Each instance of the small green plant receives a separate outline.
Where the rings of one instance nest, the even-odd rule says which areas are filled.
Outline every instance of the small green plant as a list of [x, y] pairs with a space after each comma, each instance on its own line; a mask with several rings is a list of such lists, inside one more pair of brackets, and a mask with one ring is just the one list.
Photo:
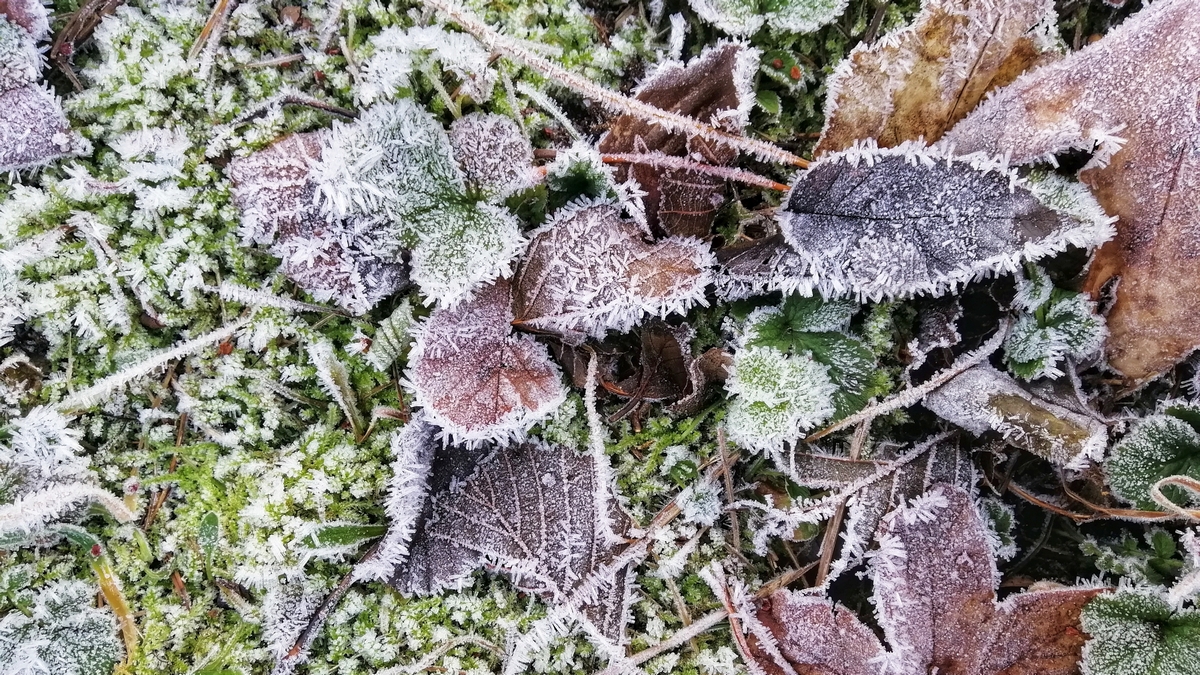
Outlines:
[[[1200, 479], [1200, 409], [1193, 403], [1178, 402], [1164, 407], [1161, 413], [1150, 416], [1136, 423], [1132, 431], [1114, 446], [1105, 466], [1114, 494], [1141, 509], [1157, 510], [1161, 508], [1153, 499], [1150, 489], [1160, 480], [1175, 474]], [[1178, 504], [1186, 504], [1188, 497], [1182, 489], [1172, 486], [1163, 488], [1163, 495]]]
[[1200, 672], [1200, 610], [1174, 608], [1164, 599], [1151, 591], [1122, 590], [1114, 594], [1096, 598], [1085, 607], [1081, 616], [1083, 630], [1093, 637], [1083, 649], [1083, 670], [1089, 675], [1193, 675]]

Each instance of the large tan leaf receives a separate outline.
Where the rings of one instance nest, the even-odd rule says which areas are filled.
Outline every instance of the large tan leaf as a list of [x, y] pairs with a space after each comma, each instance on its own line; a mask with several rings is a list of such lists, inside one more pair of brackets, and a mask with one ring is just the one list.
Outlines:
[[1098, 250], [1084, 289], [1097, 296], [1114, 277], [1120, 280], [1108, 321], [1111, 335], [1106, 347], [1110, 364], [1135, 383], [1165, 371], [1200, 344], [1200, 287], [1195, 283], [1200, 246], [1200, 124], [1197, 106], [1200, 89], [1200, 6], [1195, 0], [1174, 0], [1155, 3], [1097, 42], [1059, 62], [1027, 74], [983, 104], [944, 137], [959, 151], [1008, 152], [1017, 163], [1033, 162], [1070, 148], [1096, 149], [1094, 160], [1079, 174], [1109, 213], [1119, 216], [1116, 239]]
[[889, 147], [921, 137], [932, 144], [976, 106], [986, 93], [1010, 82], [1031, 65], [1056, 58], [1047, 29], [1054, 27], [1056, 18], [1051, 0], [927, 0], [912, 24], [875, 43], [859, 45], [841, 62], [829, 80], [825, 127], [814, 153], [845, 150], [857, 139], [875, 138], [880, 146]]

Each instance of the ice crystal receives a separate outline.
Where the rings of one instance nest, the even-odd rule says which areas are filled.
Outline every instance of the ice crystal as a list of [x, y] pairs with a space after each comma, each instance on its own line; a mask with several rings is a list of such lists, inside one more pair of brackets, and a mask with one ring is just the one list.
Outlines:
[[482, 104], [490, 97], [497, 75], [489, 65], [490, 55], [471, 36], [447, 31], [442, 26], [415, 26], [410, 28], [390, 27], [371, 37], [370, 44], [374, 51], [361, 66], [361, 77], [356, 92], [357, 98], [367, 104], [393, 99], [399, 91], [413, 88], [411, 77], [413, 73], [419, 72], [428, 64], [435, 62], [456, 75], [462, 84], [462, 93]]
[[[1160, 509], [1150, 495], [1150, 489], [1160, 479], [1173, 475], [1182, 475], [1200, 479], [1200, 412], [1195, 405], [1180, 402], [1164, 406], [1161, 413], [1149, 416], [1137, 422], [1131, 432], [1115, 444], [1104, 465], [1114, 494], [1139, 508], [1155, 510]], [[1162, 492], [1176, 503], [1185, 503], [1185, 493], [1179, 488], [1168, 486]]]
[[5, 91], [33, 84], [37, 81], [39, 73], [40, 57], [32, 37], [25, 29], [14, 23], [0, 19], [0, 91]]
[[838, 387], [830, 380], [829, 369], [807, 353], [790, 355], [772, 347], [758, 346], [739, 349], [734, 356], [725, 390], [736, 397], [730, 405], [727, 421], [730, 440], [748, 449], [763, 451], [776, 451], [785, 443], [794, 443], [808, 430], [829, 418], [835, 411], [833, 399]]
[[0, 426], [0, 470], [18, 480], [22, 494], [44, 489], [55, 483], [74, 481], [89, 477], [91, 473], [86, 458], [80, 456], [82, 449], [79, 443], [80, 431], [68, 427], [69, 419], [48, 407], [35, 407], [22, 417], [12, 420], [5, 428]]
[[1084, 220], [1040, 201], [1038, 191], [1024, 187], [1013, 171], [1005, 169], [1003, 161], [976, 156], [959, 157], [914, 142], [881, 150], [870, 144], [823, 157], [795, 182], [780, 218], [784, 237], [808, 265], [820, 292], [827, 297], [850, 295], [860, 298], [906, 297], [924, 293], [940, 295], [974, 279], [999, 272], [1014, 271], [1023, 260], [1033, 260], [1065, 250], [1068, 246], [1095, 247], [1113, 235], [1110, 219]]
[[805, 672], [918, 675], [931, 672], [994, 675], [1005, 672], [1036, 672], [1046, 675], [1066, 675], [1075, 672], [1085, 637], [1079, 629], [1079, 610], [1104, 589], [1070, 588], [1019, 593], [998, 604], [995, 593], [998, 577], [987, 532], [968, 492], [940, 484], [922, 497], [886, 515], [878, 533], [879, 548], [871, 553], [870, 572], [874, 585], [876, 612], [888, 649], [850, 611], [821, 596], [787, 590], [776, 592], [760, 610], [760, 619], [772, 629], [787, 663]]
[[924, 398], [924, 405], [939, 416], [977, 435], [990, 431], [997, 431], [1012, 445], [1023, 448], [1063, 466], [1081, 468], [1090, 461], [1098, 461], [1107, 445], [1107, 429], [1101, 422], [1057, 404], [1040, 398], [1022, 388], [1011, 377], [983, 363], [964, 372]]
[[1123, 590], [1112, 595], [1094, 599], [1082, 612], [1082, 628], [1092, 637], [1083, 650], [1083, 672], [1089, 675], [1193, 675], [1200, 673], [1200, 660], [1195, 659], [1200, 650], [1200, 611], [1193, 609], [1174, 609], [1161, 597], [1151, 590]]
[[834, 20], [842, 14], [849, 0], [784, 0], [780, 2], [765, 3], [754, 0], [689, 0], [689, 4], [701, 19], [730, 34], [750, 36], [765, 24], [779, 32], [809, 33]]
[[1066, 358], [1083, 359], [1096, 354], [1100, 349], [1107, 334], [1103, 319], [1097, 315], [1095, 303], [1082, 294], [1055, 288], [1041, 267], [1030, 265], [1028, 278], [1019, 277], [1016, 303], [1023, 311], [1014, 324], [1004, 344], [1006, 366], [1021, 379], [1031, 380], [1043, 377], [1056, 378], [1064, 374], [1058, 366]]
[[532, 145], [515, 121], [506, 116], [476, 112], [458, 119], [451, 126], [449, 135], [454, 154], [468, 184], [497, 199], [502, 199], [519, 190], [533, 185], [535, 180]]
[[47, 8], [38, 0], [0, 0], [0, 16], [28, 32], [35, 41], [40, 42], [46, 39], [49, 35], [50, 29]]
[[116, 624], [111, 610], [94, 607], [95, 590], [90, 584], [73, 580], [54, 581], [38, 593], [35, 602], [28, 614], [11, 610], [0, 622], [0, 670], [15, 675], [109, 675], [122, 655], [121, 644], [117, 637]]
[[387, 371], [395, 361], [408, 353], [411, 344], [414, 321], [411, 304], [406, 297], [396, 308], [389, 317], [379, 324], [365, 352], [365, 357], [377, 370]]
[[419, 327], [410, 357], [406, 384], [414, 393], [416, 405], [427, 410], [430, 422], [442, 428], [445, 436], [459, 443], [521, 438], [531, 425], [551, 415], [567, 396], [559, 369], [552, 361], [546, 348], [529, 335], [512, 334], [511, 285], [501, 280], [481, 290], [473, 299], [454, 308], [439, 308]]
[[672, 313], [683, 313], [695, 305], [707, 306], [704, 290], [711, 280], [712, 255], [703, 243], [695, 238], [672, 237], [653, 243], [645, 243], [642, 232], [632, 223], [622, 219], [616, 206], [604, 201], [577, 201], [557, 211], [548, 222], [531, 234], [531, 243], [515, 279], [514, 308], [518, 327], [555, 333], [576, 344], [588, 336], [603, 337], [607, 330], [627, 331], [648, 315], [663, 317]]

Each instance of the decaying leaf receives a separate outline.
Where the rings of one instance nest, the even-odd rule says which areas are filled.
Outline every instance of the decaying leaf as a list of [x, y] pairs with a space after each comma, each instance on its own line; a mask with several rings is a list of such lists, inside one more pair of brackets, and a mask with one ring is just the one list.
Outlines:
[[1097, 296], [1112, 279], [1120, 279], [1108, 321], [1111, 334], [1106, 346], [1109, 363], [1132, 381], [1143, 381], [1167, 369], [1200, 344], [1200, 324], [1194, 320], [1200, 309], [1200, 292], [1194, 283], [1195, 261], [1200, 255], [1200, 244], [1194, 234], [1200, 221], [1200, 118], [1196, 114], [1196, 101], [1200, 93], [1200, 52], [1193, 48], [1200, 40], [1200, 17], [1193, 2], [1178, 0], [1153, 4], [1093, 44], [1063, 60], [1022, 76], [983, 104], [944, 137], [960, 151], [1010, 153], [1014, 163], [1031, 163], [1074, 148], [1095, 153], [1080, 175], [1106, 211], [1119, 217], [1116, 239], [1099, 250], [1083, 289]]
[[824, 129], [813, 154], [843, 151], [860, 139], [873, 138], [884, 148], [919, 139], [931, 144], [971, 111], [988, 92], [1006, 85], [1031, 66], [1057, 58], [1054, 3], [1048, 0], [926, 0], [911, 26], [895, 31], [873, 44], [861, 43], [840, 63], [828, 80]]
[[885, 647], [848, 609], [812, 592], [778, 591], [763, 604], [758, 616], [771, 630], [787, 663], [799, 673], [822, 675], [924, 675], [935, 672], [941, 675], [1069, 675], [1075, 673], [1086, 636], [1079, 629], [1080, 609], [1105, 588], [1067, 588], [1025, 592], [996, 603], [997, 572], [987, 532], [968, 492], [942, 484], [885, 516], [878, 531], [879, 549], [871, 553], [871, 568], [877, 617], [889, 645]]
[[[936, 299], [918, 310], [916, 334], [906, 347], [911, 360], [904, 370], [903, 377], [911, 384], [915, 375], [922, 371], [930, 357], [935, 351], [949, 350], [963, 340], [956, 326], [963, 313], [963, 308], [958, 298], [950, 296]], [[939, 365], [943, 367], [950, 365], [951, 360]]]
[[[749, 122], [749, 112], [754, 103], [753, 78], [758, 68], [759, 52], [743, 43], [718, 42], [687, 63], [668, 61], [657, 66], [636, 89], [636, 99], [669, 111], [689, 116], [730, 132], [741, 132]], [[633, 177], [647, 194], [643, 198], [649, 225], [669, 235], [704, 237], [709, 235], [717, 207], [724, 202], [724, 181], [711, 176], [681, 169], [663, 169], [645, 165], [618, 168], [617, 180]], [[638, 153], [661, 152], [668, 155], [687, 156], [698, 162], [713, 164], [728, 164], [737, 158], [737, 152], [727, 147], [711, 145], [698, 138], [689, 140], [684, 134], [671, 132], [631, 115], [622, 115], [616, 119], [598, 145], [600, 153]]]
[[648, 315], [663, 317], [671, 313], [681, 313], [696, 305], [707, 305], [703, 292], [711, 280], [712, 255], [707, 246], [695, 238], [670, 237], [655, 243], [646, 243], [638, 226], [620, 217], [618, 206], [602, 201], [577, 201], [557, 211], [549, 221], [531, 234], [531, 242], [516, 277], [513, 307], [517, 326], [534, 331], [553, 333], [578, 345], [586, 336], [603, 337], [607, 330], [627, 331]]
[[812, 277], [807, 274], [809, 267], [787, 243], [782, 234], [775, 234], [761, 239], [739, 241], [716, 251], [717, 268], [715, 282], [718, 297], [727, 300], [738, 300], [775, 291], [781, 291], [786, 295], [796, 293], [803, 295], [813, 295], [814, 287]]
[[49, 36], [49, 28], [47, 8], [38, 0], [0, 0], [0, 15], [9, 22], [19, 26], [29, 33], [34, 41], [41, 42]]
[[501, 199], [519, 190], [533, 185], [535, 180], [532, 145], [515, 121], [506, 116], [484, 113], [473, 113], [457, 120], [451, 125], [449, 137], [455, 156], [467, 182], [487, 194]]
[[977, 435], [993, 430], [1000, 433], [1009, 444], [1028, 450], [1061, 466], [1081, 468], [1090, 461], [1099, 461], [1107, 445], [1107, 427], [1096, 420], [1034, 395], [1019, 386], [1015, 380], [986, 364], [981, 364], [962, 373], [924, 398], [923, 405], [939, 416]]
[[392, 583], [404, 593], [428, 594], [468, 585], [472, 571], [484, 566], [508, 574], [517, 586], [555, 603], [578, 603], [578, 617], [612, 642], [622, 643], [631, 595], [632, 570], [624, 566], [612, 567], [624, 545], [606, 539], [607, 526], [617, 533], [624, 533], [630, 524], [588, 455], [535, 440], [520, 445], [496, 450], [471, 472], [431, 487], [432, 513], [414, 540], [409, 561], [395, 576]]
[[939, 295], [982, 276], [1015, 270], [1021, 262], [1059, 253], [1069, 246], [1095, 247], [1112, 237], [1111, 221], [1103, 215], [1085, 190], [1052, 177], [1024, 183], [1000, 161], [978, 155], [962, 157], [912, 142], [884, 150], [869, 144], [823, 157], [796, 181], [780, 216], [784, 238], [809, 266], [818, 290], [826, 297], [849, 295], [874, 300], [923, 294]]
[[439, 308], [419, 327], [410, 356], [406, 385], [413, 391], [416, 405], [426, 410], [432, 423], [442, 428], [444, 435], [458, 443], [474, 444], [481, 441], [520, 438], [528, 428], [557, 409], [566, 396], [560, 372], [544, 346], [528, 335], [512, 333], [511, 286], [506, 280], [501, 280], [483, 288], [470, 300], [454, 308]]

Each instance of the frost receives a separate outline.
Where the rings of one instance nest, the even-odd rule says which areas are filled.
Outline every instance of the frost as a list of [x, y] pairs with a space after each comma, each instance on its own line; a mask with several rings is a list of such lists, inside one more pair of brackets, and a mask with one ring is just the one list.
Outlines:
[[1022, 261], [1039, 259], [1072, 246], [1092, 248], [1112, 237], [1111, 220], [1085, 221], [1047, 206], [999, 161], [976, 156], [959, 157], [915, 143], [906, 143], [891, 149], [879, 149], [870, 144], [823, 157], [795, 182], [780, 220], [785, 239], [808, 265], [820, 294], [829, 297], [848, 295], [875, 300], [927, 293], [939, 296], [979, 277], [1016, 270]]
[[[1149, 416], [1136, 423], [1132, 431], [1114, 445], [1105, 464], [1110, 486], [1116, 496], [1142, 509], [1159, 510], [1150, 493], [1152, 486], [1161, 479], [1173, 475], [1182, 475], [1200, 479], [1200, 411], [1192, 404], [1176, 403], [1164, 406], [1161, 413]], [[1176, 487], [1167, 487], [1162, 490], [1168, 498], [1177, 503], [1186, 503], [1186, 493]]]
[[55, 483], [76, 481], [90, 477], [91, 473], [86, 458], [80, 456], [82, 449], [79, 443], [80, 431], [69, 428], [66, 417], [50, 408], [38, 406], [32, 409], [24, 416], [13, 420], [4, 428], [0, 428], [0, 467], [9, 477], [17, 479], [24, 493], [39, 491]]
[[49, 35], [50, 29], [47, 8], [38, 0], [0, 0], [0, 14], [9, 22], [21, 27], [30, 34], [33, 39], [38, 42], [44, 41]]
[[416, 26], [406, 29], [391, 26], [369, 39], [374, 52], [361, 66], [361, 77], [355, 94], [363, 103], [370, 104], [382, 100], [391, 100], [401, 90], [413, 88], [410, 76], [435, 62], [456, 75], [462, 84], [462, 93], [481, 103], [489, 100], [496, 78], [496, 72], [488, 66], [490, 55], [471, 37], [460, 33], [450, 32], [439, 26]]
[[1200, 650], [1200, 611], [1193, 609], [1175, 610], [1162, 598], [1150, 590], [1122, 590], [1110, 596], [1097, 598], [1087, 605], [1082, 614], [1082, 627], [1091, 637], [1083, 652], [1083, 672], [1087, 675], [1193, 675], [1200, 672], [1200, 660], [1195, 659]]
[[33, 84], [38, 80], [40, 61], [40, 55], [32, 37], [27, 31], [16, 24], [0, 19], [0, 91], [6, 91]]
[[983, 363], [967, 370], [924, 398], [924, 405], [937, 415], [977, 435], [993, 430], [1000, 433], [1009, 444], [1020, 447], [1068, 468], [1081, 468], [1090, 461], [1098, 461], [1107, 446], [1107, 429], [1102, 423], [1049, 401], [1039, 398], [1023, 389], [1012, 378]]
[[419, 327], [410, 357], [406, 385], [413, 391], [416, 405], [427, 410], [430, 422], [442, 428], [444, 436], [458, 443], [521, 438], [533, 424], [550, 416], [567, 397], [559, 371], [546, 348], [529, 335], [511, 333], [510, 287], [508, 282], [501, 280], [483, 289], [471, 300], [453, 309], [439, 308]]
[[1017, 672], [1064, 675], [1074, 672], [1086, 637], [1079, 629], [1079, 610], [1104, 589], [1076, 588], [1023, 592], [997, 604], [995, 590], [998, 577], [986, 530], [968, 492], [940, 484], [924, 496], [885, 515], [878, 533], [879, 548], [873, 552], [870, 567], [877, 617], [889, 648], [882, 646], [873, 633], [845, 608], [817, 595], [784, 590], [776, 593], [760, 608], [760, 620], [770, 627], [788, 663], [804, 672], [918, 675], [933, 672], [984, 675]]
[[828, 368], [814, 360], [810, 354], [789, 355], [775, 348], [759, 346], [740, 349], [735, 353], [725, 390], [736, 397], [730, 405], [727, 421], [730, 440], [745, 448], [761, 451], [777, 451], [786, 443], [796, 443], [805, 431], [828, 419], [835, 411], [833, 399], [838, 387], [830, 380]]
[[556, 333], [576, 345], [586, 337], [603, 337], [607, 330], [627, 331], [648, 315], [662, 317], [675, 313], [682, 313], [697, 305], [707, 306], [704, 290], [711, 281], [712, 254], [700, 240], [674, 236], [651, 244], [644, 241], [642, 232], [631, 222], [621, 219], [617, 207], [602, 201], [577, 201], [557, 211], [548, 222], [531, 234], [531, 243], [515, 279], [514, 306], [516, 325], [530, 330]]
[[809, 33], [834, 20], [842, 14], [849, 0], [786, 0], [776, 3], [765, 3], [754, 0], [689, 0], [689, 4], [701, 19], [730, 34], [750, 36], [766, 23], [774, 30], [782, 32]]
[[370, 341], [369, 347], [365, 352], [365, 357], [369, 363], [379, 371], [387, 371], [395, 361], [408, 353], [412, 340], [412, 334], [415, 328], [415, 321], [413, 317], [413, 308], [406, 297], [396, 308], [389, 317], [380, 323]]
[[715, 283], [718, 297], [728, 301], [739, 300], [780, 290], [786, 295], [795, 294], [810, 296], [814, 294], [816, 286], [814, 279], [808, 275], [809, 267], [786, 242], [780, 233], [762, 239], [737, 242], [716, 251], [717, 266]]
[[1098, 354], [1107, 335], [1103, 320], [1096, 312], [1096, 306], [1085, 295], [1054, 288], [1047, 275], [1037, 266], [1029, 265], [1030, 278], [1018, 277], [1018, 286], [1015, 304], [1024, 311], [1017, 319], [1004, 343], [1005, 361], [1010, 371], [1026, 381], [1043, 377], [1056, 378], [1064, 374], [1058, 366], [1066, 358], [1079, 360]]
[[52, 582], [37, 594], [35, 602], [28, 615], [16, 610], [10, 611], [0, 622], [0, 671], [14, 675], [110, 675], [122, 655], [121, 644], [117, 637], [117, 624], [111, 611], [94, 607], [95, 588], [81, 581], [65, 580]]
[[495, 199], [502, 199], [517, 191], [532, 186], [536, 179], [533, 167], [533, 150], [531, 144], [519, 127], [510, 117], [484, 113], [473, 113], [457, 120], [452, 124], [449, 134], [455, 157], [468, 183]]

